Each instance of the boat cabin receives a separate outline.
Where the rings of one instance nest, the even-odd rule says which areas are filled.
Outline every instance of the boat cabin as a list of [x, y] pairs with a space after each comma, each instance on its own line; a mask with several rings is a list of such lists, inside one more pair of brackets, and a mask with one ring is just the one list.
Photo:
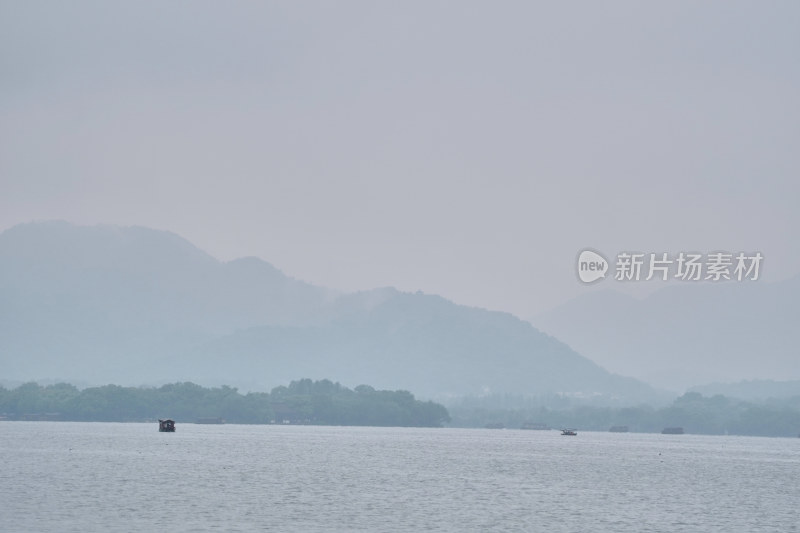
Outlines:
[[175, 432], [175, 422], [170, 419], [159, 419], [159, 432]]

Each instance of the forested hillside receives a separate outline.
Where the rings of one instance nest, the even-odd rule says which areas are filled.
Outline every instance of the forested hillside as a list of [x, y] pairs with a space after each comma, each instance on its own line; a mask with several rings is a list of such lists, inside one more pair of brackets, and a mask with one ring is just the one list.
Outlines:
[[43, 387], [35, 383], [28, 383], [11, 390], [0, 388], [0, 413], [5, 419], [20, 420], [111, 421], [145, 421], [171, 417], [178, 422], [191, 422], [205, 418], [219, 418], [234, 423], [294, 423], [328, 425], [439, 427], [450, 420], [447, 410], [439, 403], [417, 401], [410, 392], [378, 390], [364, 384], [352, 390], [327, 380], [315, 381], [304, 379], [274, 389], [269, 393], [255, 393], [241, 394], [232, 387], [207, 388], [191, 383], [175, 383], [156, 388], [138, 388], [110, 385], [79, 390], [75, 386], [64, 383]]

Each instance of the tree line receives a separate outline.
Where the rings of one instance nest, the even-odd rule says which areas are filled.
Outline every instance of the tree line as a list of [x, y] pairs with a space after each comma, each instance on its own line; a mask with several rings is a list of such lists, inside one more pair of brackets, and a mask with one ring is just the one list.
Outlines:
[[708, 397], [696, 392], [689, 392], [679, 397], [670, 405], [658, 408], [647, 405], [627, 407], [609, 407], [575, 404], [559, 407], [540, 405], [527, 405], [515, 408], [508, 406], [498, 408], [496, 401], [472, 401], [449, 406], [453, 425], [464, 427], [497, 427], [518, 428], [527, 423], [539, 423], [555, 428], [573, 427], [585, 430], [608, 431], [611, 426], [627, 426], [631, 432], [660, 432], [666, 427], [683, 427], [686, 433], [717, 435], [729, 434], [738, 435], [796, 437], [800, 434], [800, 396], [763, 402], [749, 402], [718, 395]]
[[686, 433], [797, 437], [800, 433], [800, 396], [764, 402], [749, 402], [718, 395], [706, 397], [696, 392], [688, 392], [669, 405], [657, 408], [648, 405], [617, 407], [577, 404], [564, 400], [559, 402], [551, 398], [543, 402], [519, 401], [519, 407], [513, 407], [513, 398], [468, 399], [447, 409], [441, 404], [417, 400], [410, 392], [379, 390], [364, 384], [351, 389], [327, 380], [301, 379], [265, 392], [241, 393], [229, 386], [208, 388], [189, 382], [168, 384], [160, 387], [125, 387], [113, 385], [80, 389], [67, 383], [44, 386], [31, 382], [12, 389], [0, 388], [0, 418], [12, 420], [129, 421], [151, 421], [160, 418], [171, 418], [179, 422], [193, 422], [202, 418], [219, 418], [231, 423], [258, 424], [278, 423], [331, 425], [437, 427], [447, 424], [457, 427], [495, 427], [518, 428], [535, 422], [555, 428], [572, 427], [584, 430], [606, 431], [612, 426], [627, 426], [631, 432], [659, 432], [666, 427], [683, 427]]
[[302, 379], [266, 392], [239, 393], [237, 389], [227, 386], [208, 388], [189, 382], [168, 384], [157, 388], [127, 387], [112, 385], [80, 389], [66, 382], [47, 386], [29, 382], [11, 390], [0, 387], [0, 417], [11, 420], [117, 421], [149, 421], [161, 418], [169, 418], [182, 422], [219, 418], [231, 423], [259, 424], [278, 423], [333, 425], [439, 427], [450, 421], [448, 410], [439, 403], [418, 401], [409, 391], [376, 390], [368, 385], [360, 385], [353, 390], [328, 380], [315, 381]]

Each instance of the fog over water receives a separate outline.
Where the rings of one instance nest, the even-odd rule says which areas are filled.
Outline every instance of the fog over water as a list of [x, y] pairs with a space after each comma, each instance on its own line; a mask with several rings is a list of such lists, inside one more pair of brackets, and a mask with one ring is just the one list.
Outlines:
[[[0, 0], [0, 461], [0, 529], [4, 531], [609, 531], [798, 532], [800, 438], [728, 437], [733, 432], [786, 437], [800, 432], [800, 245], [800, 149], [800, 2], [444, 2], [209, 2], [182, 0], [27, 2]], [[369, 398], [444, 398], [461, 426], [505, 428], [575, 422], [578, 435], [510, 429], [322, 427], [320, 389], [344, 385]], [[157, 433], [155, 423], [46, 422], [42, 420], [144, 420], [167, 416], [179, 421], [176, 434]], [[211, 399], [201, 412], [190, 412], [173, 390]], [[263, 425], [187, 424], [195, 416], [218, 420], [230, 408], [230, 420]], [[685, 276], [683, 258], [693, 255], [700, 260], [703, 275]], [[621, 258], [646, 260], [638, 274], [620, 268]], [[759, 259], [758, 269], [741, 270], [736, 258]], [[360, 401], [356, 419], [369, 420], [372, 404]], [[614, 425], [631, 433], [584, 431]], [[244, 396], [274, 387], [274, 395]]]

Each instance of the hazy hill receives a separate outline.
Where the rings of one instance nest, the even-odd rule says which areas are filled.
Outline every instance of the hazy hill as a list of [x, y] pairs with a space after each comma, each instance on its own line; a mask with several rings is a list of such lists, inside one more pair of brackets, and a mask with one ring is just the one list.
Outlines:
[[612, 371], [625, 373], [653, 384], [678, 390], [702, 383], [739, 381], [745, 379], [800, 379], [800, 335], [796, 326], [800, 311], [800, 277], [777, 283], [754, 282], [694, 283], [666, 287], [641, 300], [612, 291], [591, 292], [533, 320], [537, 327], [559, 338], [581, 353]]
[[131, 365], [145, 365], [193, 345], [236, 330], [262, 324], [300, 324], [335, 296], [332, 292], [294, 280], [263, 261], [249, 257], [223, 264], [172, 233], [142, 228], [121, 228], [109, 226], [78, 227], [60, 221], [19, 225], [0, 234], [0, 355], [5, 379], [49, 378], [75, 378], [105, 381], [130, 376]]
[[790, 398], [800, 398], [800, 380], [785, 381], [763, 380], [747, 380], [735, 383], [715, 383], [691, 387], [690, 391], [700, 393], [706, 396], [723, 395], [732, 398], [761, 401], [768, 400], [780, 400]]
[[208, 384], [247, 384], [266, 388], [301, 377], [334, 379], [351, 386], [365, 383], [393, 389], [406, 388], [422, 395], [479, 393], [483, 391], [525, 393], [559, 392], [612, 395], [643, 400], [653, 392], [646, 384], [610, 374], [562, 343], [509, 314], [464, 307], [435, 296], [384, 289], [341, 295], [292, 279], [265, 262], [252, 258], [221, 263], [174, 234], [142, 228], [80, 227], [61, 222], [23, 224], [0, 234], [0, 356], [5, 380], [56, 378], [102, 383], [139, 384], [189, 379]]
[[[334, 313], [334, 319], [325, 325], [306, 327], [268, 327], [253, 328], [214, 340], [172, 361], [177, 368], [192, 366], [194, 380], [206, 375], [235, 377], [245, 372], [278, 381], [297, 374], [317, 378], [324, 376], [350, 383], [369, 382], [381, 387], [407, 388], [425, 395], [501, 392], [528, 393], [547, 391], [571, 393], [583, 392], [641, 399], [652, 397], [651, 388], [631, 379], [612, 375], [559, 342], [511, 315], [456, 305], [438, 296], [399, 293], [391, 288], [342, 297], [338, 304], [350, 312]], [[353, 299], [371, 303], [354, 312]]]

